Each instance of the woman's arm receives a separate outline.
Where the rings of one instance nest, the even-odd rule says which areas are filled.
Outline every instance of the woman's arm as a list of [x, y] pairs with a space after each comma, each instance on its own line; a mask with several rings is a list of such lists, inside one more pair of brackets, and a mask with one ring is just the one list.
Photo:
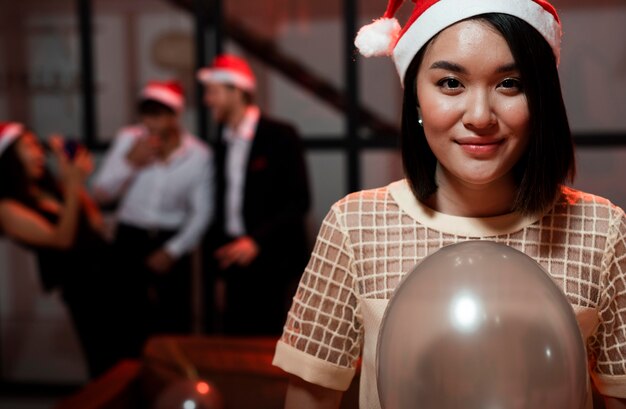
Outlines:
[[99, 233], [103, 235], [105, 227], [103, 217], [99, 207], [93, 198], [89, 194], [86, 189], [81, 189], [80, 195], [80, 199], [81, 207], [85, 212], [87, 216], [87, 219], [92, 229]]
[[58, 223], [54, 225], [33, 210], [14, 200], [4, 200], [0, 202], [0, 218], [4, 233], [10, 238], [28, 245], [39, 247], [48, 247], [66, 249], [73, 245], [78, 221], [79, 205], [79, 194], [80, 186], [66, 186], [63, 206]]
[[[104, 235], [104, 219], [97, 203], [84, 186], [84, 181], [88, 175], [93, 174], [94, 166], [91, 154], [86, 148], [81, 147], [70, 165], [64, 153], [55, 151], [58, 161], [66, 168], [65, 175], [66, 176], [73, 171], [76, 173], [74, 178], [80, 183], [81, 187], [79, 193], [79, 208], [84, 211], [87, 217], [87, 220], [92, 229]], [[74, 182], [66, 177], [65, 184]]]
[[57, 224], [53, 224], [36, 212], [19, 202], [11, 199], [7, 199], [0, 202], [0, 224], [8, 237], [28, 245], [64, 249], [70, 248], [74, 244], [81, 204], [81, 195], [85, 179], [93, 168], [90, 155], [86, 150], [82, 149], [77, 152], [74, 160], [70, 162], [63, 152], [61, 138], [55, 137], [51, 142], [51, 146], [59, 165], [64, 197]]
[[296, 376], [291, 376], [286, 396], [285, 409], [338, 409], [343, 395], [343, 392], [327, 388], [307, 382]]

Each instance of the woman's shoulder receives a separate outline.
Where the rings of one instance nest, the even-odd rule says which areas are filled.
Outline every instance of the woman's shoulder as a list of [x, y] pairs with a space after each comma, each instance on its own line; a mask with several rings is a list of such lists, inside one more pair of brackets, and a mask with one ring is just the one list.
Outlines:
[[572, 208], [577, 208], [581, 209], [590, 208], [603, 208], [612, 209], [616, 211], [623, 211], [620, 207], [613, 203], [607, 198], [566, 186], [562, 186], [561, 189], [559, 198], [557, 202], [558, 205], [566, 205]]
[[35, 207], [16, 198], [0, 198], [0, 218], [9, 218], [13, 219], [23, 217], [32, 217], [33, 215], [37, 215], [43, 217], [49, 221], [55, 221], [58, 217], [58, 210], [53, 210], [46, 206], [40, 207]]
[[348, 194], [334, 203], [326, 215], [323, 224], [333, 225], [346, 230], [361, 229], [367, 226], [372, 227], [376, 225], [384, 224], [388, 218], [398, 214], [399, 208], [390, 193], [388, 186], [358, 191]]
[[624, 212], [621, 207], [613, 203], [608, 199], [604, 197], [569, 187], [563, 186], [556, 204], [553, 209], [552, 213], [558, 215], [566, 215], [569, 217], [577, 217], [588, 220], [602, 220], [613, 221], [625, 218]]
[[373, 210], [380, 207], [380, 205], [388, 206], [393, 199], [389, 192], [391, 188], [397, 181], [386, 186], [358, 191], [348, 194], [333, 204], [333, 208], [338, 209], [336, 210], [350, 211], [357, 208], [363, 211], [370, 209]]
[[25, 207], [23, 203], [16, 199], [11, 197], [0, 197], [0, 209], [6, 211], [11, 211], [12, 209]]

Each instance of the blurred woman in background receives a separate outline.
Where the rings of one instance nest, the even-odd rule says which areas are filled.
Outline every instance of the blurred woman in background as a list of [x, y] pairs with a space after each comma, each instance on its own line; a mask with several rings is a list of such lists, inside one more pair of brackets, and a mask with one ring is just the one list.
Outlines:
[[45, 151], [34, 133], [20, 123], [0, 123], [0, 234], [33, 251], [36, 255], [43, 288], [47, 291], [59, 289], [75, 326], [87, 361], [90, 376], [94, 377], [102, 373], [118, 359], [119, 352], [117, 337], [113, 330], [113, 324], [121, 315], [114, 312], [112, 288], [108, 288], [106, 276], [109, 272], [109, 247], [103, 237], [103, 221], [99, 210], [86, 191], [85, 182], [93, 167], [91, 156], [85, 148], [67, 143], [59, 136], [52, 137], [49, 142], [50, 152], [58, 170], [56, 179], [47, 169]]

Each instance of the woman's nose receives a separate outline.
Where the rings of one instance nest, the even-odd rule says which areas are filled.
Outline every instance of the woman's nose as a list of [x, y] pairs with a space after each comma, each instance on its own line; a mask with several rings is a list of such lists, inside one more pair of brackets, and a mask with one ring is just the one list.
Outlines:
[[476, 90], [469, 93], [466, 103], [465, 111], [463, 117], [463, 124], [468, 128], [478, 130], [490, 129], [496, 122], [496, 118], [488, 92], [481, 90]]

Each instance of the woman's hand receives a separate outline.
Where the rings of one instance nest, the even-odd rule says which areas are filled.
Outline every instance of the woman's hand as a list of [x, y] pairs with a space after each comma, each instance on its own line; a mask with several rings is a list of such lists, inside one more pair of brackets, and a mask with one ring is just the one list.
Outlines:
[[92, 156], [90, 152], [86, 148], [81, 146], [77, 150], [74, 158], [71, 162], [71, 166], [76, 173], [77, 173], [77, 177], [82, 178], [82, 181], [86, 180], [87, 177], [92, 174], [94, 170], [94, 166]]
[[65, 144], [64, 138], [58, 134], [53, 134], [49, 139], [49, 145], [58, 165], [59, 173], [60, 178], [66, 188], [82, 186], [89, 175], [93, 172], [94, 168], [93, 161], [90, 153], [84, 146], [79, 146], [76, 151], [74, 158], [69, 158], [64, 148]]

